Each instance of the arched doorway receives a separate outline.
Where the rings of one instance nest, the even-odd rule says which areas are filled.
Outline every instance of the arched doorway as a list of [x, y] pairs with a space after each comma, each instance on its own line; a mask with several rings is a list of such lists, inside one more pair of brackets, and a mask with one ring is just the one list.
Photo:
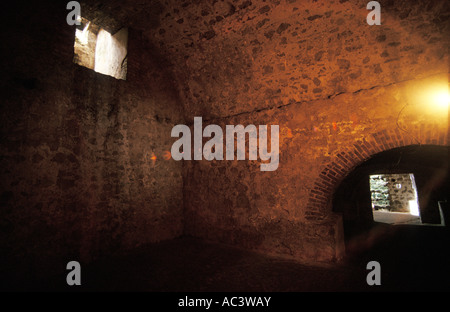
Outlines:
[[[340, 183], [333, 196], [333, 211], [340, 213], [343, 219], [346, 253], [349, 258], [364, 262], [375, 260], [380, 262], [384, 270], [401, 289], [417, 289], [421, 283], [428, 283], [431, 290], [448, 284], [447, 280], [450, 276], [450, 246], [449, 204], [450, 200], [449, 146], [425, 145], [410, 145], [378, 153], [353, 169]], [[399, 208], [392, 203], [395, 189], [399, 192], [410, 187], [405, 184], [409, 177], [415, 184], [419, 219], [412, 222], [396, 219], [391, 222], [376, 218], [377, 212], [389, 206], [396, 206], [391, 210], [404, 210], [403, 212], [395, 211], [396, 214], [409, 213], [408, 207]], [[386, 206], [374, 201], [374, 187], [371, 183], [371, 177], [383, 181], [385, 186], [391, 184]], [[406, 287], [404, 283], [409, 283]]]
[[[430, 145], [412, 145], [404, 147], [396, 148], [376, 154], [352, 170], [340, 184], [334, 194], [333, 201], [333, 211], [342, 213], [346, 240], [374, 224], [374, 212], [384, 205], [378, 203], [383, 201], [382, 197], [377, 203], [377, 195], [371, 182], [378, 180], [385, 182], [385, 187], [398, 188], [393, 190], [398, 193], [416, 191], [417, 203], [421, 220], [420, 224], [440, 225], [444, 224], [443, 215], [439, 208], [444, 209], [445, 202], [450, 200], [449, 170], [448, 165], [449, 147]], [[409, 177], [413, 190], [408, 190], [405, 184], [405, 176]], [[391, 192], [389, 206], [395, 211], [393, 207], [396, 200]], [[405, 197], [405, 200], [411, 200], [413, 197]], [[403, 185], [398, 181], [403, 181]]]

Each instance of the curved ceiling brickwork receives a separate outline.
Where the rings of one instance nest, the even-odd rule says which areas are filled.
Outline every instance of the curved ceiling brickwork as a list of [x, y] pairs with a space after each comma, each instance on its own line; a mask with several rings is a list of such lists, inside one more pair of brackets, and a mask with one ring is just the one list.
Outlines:
[[222, 117], [316, 99], [325, 99], [347, 92], [354, 92], [443, 72], [445, 49], [441, 48], [448, 43], [448, 5], [443, 1], [382, 1], [382, 23], [380, 27], [366, 25], [367, 1], [297, 1], [293, 0], [279, 1], [173, 1], [149, 1], [142, 4], [131, 1], [111, 1], [91, 6], [109, 13], [123, 24], [143, 30], [163, 55], [169, 59], [178, 82], [186, 110], [186, 116]]

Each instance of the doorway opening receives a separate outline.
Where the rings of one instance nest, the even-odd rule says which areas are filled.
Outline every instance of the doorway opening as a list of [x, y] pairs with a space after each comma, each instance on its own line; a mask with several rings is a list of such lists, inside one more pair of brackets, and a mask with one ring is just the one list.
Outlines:
[[385, 151], [373, 156], [352, 170], [340, 183], [333, 196], [333, 211], [342, 215], [345, 241], [349, 242], [354, 238], [371, 232], [376, 227], [381, 228], [403, 226], [413, 227], [419, 230], [426, 227], [441, 228], [448, 228], [450, 224], [450, 192], [449, 156], [450, 154], [449, 147], [433, 145], [411, 145]]
[[368, 176], [370, 185], [373, 221], [390, 224], [422, 224], [419, 208], [419, 204], [415, 180], [413, 172], [403, 174], [376, 174]]

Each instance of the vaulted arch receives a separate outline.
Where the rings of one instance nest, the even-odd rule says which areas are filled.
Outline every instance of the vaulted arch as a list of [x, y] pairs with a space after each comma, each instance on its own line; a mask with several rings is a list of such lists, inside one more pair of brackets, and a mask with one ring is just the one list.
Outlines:
[[397, 148], [413, 145], [421, 146], [426, 145], [448, 146], [448, 131], [446, 127], [441, 127], [432, 123], [428, 123], [416, 128], [413, 132], [407, 132], [401, 131], [398, 127], [383, 130], [357, 141], [352, 145], [347, 146], [342, 150], [335, 154], [333, 158], [326, 164], [314, 183], [312, 187], [309, 195], [306, 214], [306, 218], [316, 219], [321, 216], [325, 217], [332, 208], [332, 203], [333, 195], [340, 184], [344, 179], [355, 168], [379, 153]]
[[444, 202], [449, 200], [448, 190], [450, 186], [449, 167], [449, 147], [436, 145], [410, 145], [392, 149], [378, 153], [357, 166], [340, 182], [333, 195], [332, 201], [333, 211], [342, 214], [346, 240], [350, 241], [353, 237], [369, 231], [375, 224], [372, 211], [369, 176], [375, 174], [413, 174], [416, 183], [421, 217], [423, 223], [436, 225], [441, 223], [439, 208], [439, 202]]

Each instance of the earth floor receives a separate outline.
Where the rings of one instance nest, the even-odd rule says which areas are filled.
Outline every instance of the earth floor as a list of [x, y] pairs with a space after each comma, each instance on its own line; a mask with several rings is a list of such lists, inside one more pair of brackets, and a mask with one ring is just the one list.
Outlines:
[[[121, 256], [99, 260], [83, 268], [83, 282], [76, 290], [83, 291], [195, 292], [359, 292], [382, 291], [386, 292], [403, 291], [450, 291], [450, 263], [450, 237], [448, 228], [438, 227], [403, 225], [390, 226], [383, 225], [347, 241], [347, 255], [343, 261], [335, 264], [307, 264], [275, 257], [271, 257], [225, 245], [211, 243], [192, 238], [182, 238], [143, 247]], [[381, 268], [381, 286], [369, 286], [366, 281], [369, 271], [366, 266], [369, 261], [379, 261]], [[39, 290], [68, 290], [65, 277], [51, 280], [44, 285], [40, 284]]]

